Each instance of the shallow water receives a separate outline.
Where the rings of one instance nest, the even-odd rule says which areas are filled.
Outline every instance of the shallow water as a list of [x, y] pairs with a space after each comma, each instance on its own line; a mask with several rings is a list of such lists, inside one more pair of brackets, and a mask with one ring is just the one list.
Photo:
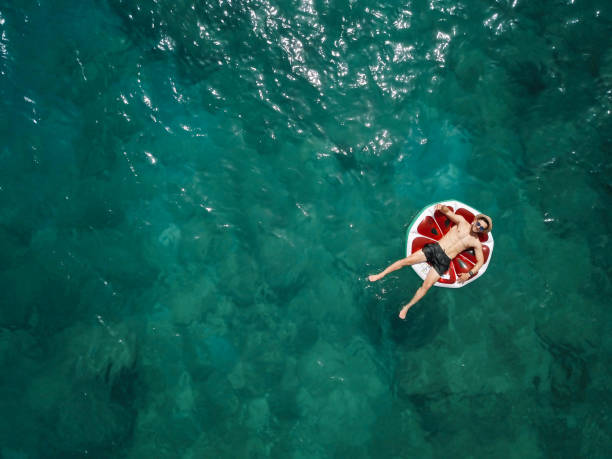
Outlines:
[[[0, 441], [2, 457], [295, 457], [604, 457], [611, 448], [610, 339], [610, 219], [612, 123], [612, 7], [605, 1], [315, 1], [158, 1], [154, 0], [16, 1], [0, 2], [0, 292]], [[405, 227], [425, 204], [447, 198], [459, 199], [492, 216], [496, 245], [492, 261], [484, 278], [460, 290], [434, 289], [400, 322], [396, 315], [421, 282], [410, 268], [399, 271], [372, 285], [365, 278], [403, 256]]]

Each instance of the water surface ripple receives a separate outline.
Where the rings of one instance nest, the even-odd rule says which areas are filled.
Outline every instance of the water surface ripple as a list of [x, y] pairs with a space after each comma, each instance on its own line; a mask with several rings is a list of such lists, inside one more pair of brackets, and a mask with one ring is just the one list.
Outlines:
[[[611, 4], [602, 0], [538, 2], [522, 0], [407, 0], [399, 1], [150, 0], [0, 1], [0, 366], [0, 457], [260, 457], [327, 458], [454, 457], [468, 450], [473, 457], [604, 457], [611, 448], [610, 339], [610, 233], [612, 98]], [[459, 199], [491, 215], [495, 223], [495, 256], [483, 279], [460, 290], [434, 289], [400, 322], [396, 315], [420, 283], [409, 268], [369, 285], [367, 276], [403, 256], [405, 226], [425, 204], [448, 198]]]

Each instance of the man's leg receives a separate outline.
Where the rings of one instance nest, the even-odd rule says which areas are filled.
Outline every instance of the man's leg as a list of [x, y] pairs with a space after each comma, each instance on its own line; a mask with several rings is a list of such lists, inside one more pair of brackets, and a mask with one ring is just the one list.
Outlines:
[[409, 256], [393, 263], [380, 273], [375, 275], [370, 275], [368, 278], [371, 283], [380, 279], [389, 273], [396, 270], [400, 269], [400, 268], [418, 263], [425, 262], [426, 258], [421, 249], [420, 251], [415, 252]]
[[432, 267], [426, 277], [422, 285], [416, 292], [414, 296], [410, 302], [402, 308], [399, 314], [400, 319], [404, 319], [407, 313], [408, 309], [421, 299], [427, 292], [440, 278], [440, 276], [434, 268]]

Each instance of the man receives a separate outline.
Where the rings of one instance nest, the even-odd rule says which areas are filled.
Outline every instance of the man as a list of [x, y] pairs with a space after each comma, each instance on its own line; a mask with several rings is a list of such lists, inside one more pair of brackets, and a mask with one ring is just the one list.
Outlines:
[[408, 309], [421, 299], [449, 268], [451, 262], [458, 254], [467, 249], [473, 248], [477, 261], [474, 267], [467, 273], [462, 273], [459, 277], [459, 282], [464, 282], [475, 275], [484, 263], [482, 245], [478, 237], [480, 233], [486, 233], [492, 230], [492, 219], [484, 214], [477, 214], [472, 224], [468, 223], [463, 217], [452, 212], [447, 206], [439, 204], [435, 206], [435, 210], [439, 211], [455, 224], [438, 242], [425, 245], [422, 249], [403, 259], [397, 261], [378, 274], [368, 276], [369, 282], [375, 282], [389, 273], [403, 267], [427, 261], [432, 266], [422, 285], [416, 292], [411, 301], [400, 310], [399, 317], [405, 319]]

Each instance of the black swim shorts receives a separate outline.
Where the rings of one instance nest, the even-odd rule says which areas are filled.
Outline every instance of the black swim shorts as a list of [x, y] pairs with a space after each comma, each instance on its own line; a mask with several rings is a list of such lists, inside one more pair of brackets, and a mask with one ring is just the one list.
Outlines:
[[448, 270], [450, 266], [451, 260], [445, 253], [438, 243], [431, 243], [424, 246], [422, 250], [426, 258], [428, 263], [435, 269], [437, 273], [441, 276]]

